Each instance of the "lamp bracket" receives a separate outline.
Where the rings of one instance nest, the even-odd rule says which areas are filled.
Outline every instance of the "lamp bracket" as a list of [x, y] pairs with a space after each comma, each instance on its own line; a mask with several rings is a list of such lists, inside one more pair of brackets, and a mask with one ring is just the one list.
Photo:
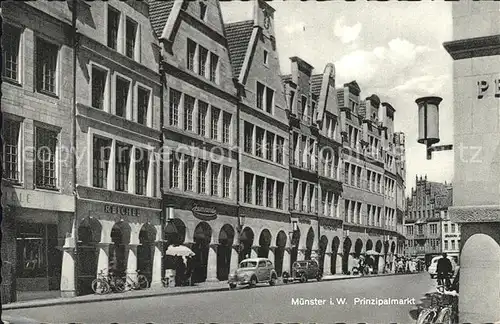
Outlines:
[[437, 145], [433, 146], [429, 144], [427, 144], [427, 160], [431, 160], [432, 158], [432, 152], [437, 151], [446, 151], [453, 150], [453, 146], [452, 144], [446, 145]]

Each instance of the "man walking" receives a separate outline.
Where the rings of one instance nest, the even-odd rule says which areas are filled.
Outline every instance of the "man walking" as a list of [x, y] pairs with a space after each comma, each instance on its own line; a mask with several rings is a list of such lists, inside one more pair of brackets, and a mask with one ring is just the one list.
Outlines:
[[443, 283], [443, 278], [445, 281], [445, 287], [450, 287], [451, 284], [450, 279], [450, 273], [454, 272], [453, 271], [453, 268], [451, 262], [447, 257], [447, 253], [443, 253], [441, 258], [438, 260], [437, 267], [437, 275], [438, 285]]

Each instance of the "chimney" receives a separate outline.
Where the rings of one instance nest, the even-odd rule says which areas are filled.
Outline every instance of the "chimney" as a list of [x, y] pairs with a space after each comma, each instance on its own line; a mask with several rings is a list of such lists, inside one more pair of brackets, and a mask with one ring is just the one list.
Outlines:
[[299, 76], [299, 72], [303, 73], [309, 78], [310, 78], [312, 74], [313, 68], [311, 65], [300, 58], [296, 56], [292, 56], [294, 57], [290, 57], [291, 63], [291, 65], [292, 81], [299, 86], [300, 86], [298, 80]]

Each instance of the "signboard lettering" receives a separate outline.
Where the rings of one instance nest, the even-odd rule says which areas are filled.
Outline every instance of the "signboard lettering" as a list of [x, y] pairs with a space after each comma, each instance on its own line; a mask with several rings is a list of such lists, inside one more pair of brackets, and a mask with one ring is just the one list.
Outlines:
[[493, 93], [495, 98], [500, 98], [500, 78], [498, 78], [493, 81], [489, 81], [483, 80], [477, 82], [477, 85], [478, 99], [482, 99], [489, 91], [489, 90]]
[[194, 205], [192, 209], [193, 215], [197, 218], [203, 220], [213, 220], [217, 218], [217, 211], [215, 207], [203, 207], [195, 205]]
[[104, 207], [104, 212], [107, 213], [116, 214], [124, 216], [131, 216], [138, 217], [139, 215], [139, 211], [137, 208], [133, 208], [122, 206], [113, 205], [105, 204]]

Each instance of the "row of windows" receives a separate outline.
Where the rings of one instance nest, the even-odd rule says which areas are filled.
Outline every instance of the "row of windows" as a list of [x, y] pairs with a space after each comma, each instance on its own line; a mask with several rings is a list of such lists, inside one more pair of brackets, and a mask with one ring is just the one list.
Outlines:
[[340, 196], [334, 193], [335, 192], [326, 191], [322, 191], [322, 207], [323, 216], [328, 217], [339, 217], [339, 202]]
[[311, 107], [309, 107], [308, 102], [308, 97], [302, 94], [301, 99], [301, 109], [302, 107], [301, 114], [302, 120], [306, 122], [308, 124], [310, 124], [314, 122], [313, 117], [314, 119], [314, 114], [316, 110], [316, 103], [315, 101], [311, 101]]
[[316, 171], [317, 140], [295, 132], [293, 134], [293, 161], [294, 165], [313, 171]]
[[[152, 189], [148, 193], [148, 176], [150, 172], [150, 164], [151, 160], [149, 151], [145, 149], [135, 147], [129, 144], [103, 137], [94, 135], [93, 140], [92, 186], [112, 190], [151, 196], [153, 195]], [[149, 178], [151, 182], [149, 187], [154, 188], [153, 184], [155, 176]], [[151, 171], [154, 175], [154, 166]]]
[[244, 124], [244, 152], [281, 164], [284, 164], [284, 138], [269, 131], [261, 128], [245, 121]]
[[391, 198], [395, 198], [395, 189], [396, 181], [387, 177], [384, 177], [384, 193], [386, 197]]
[[294, 205], [294, 210], [309, 213], [316, 213], [316, 206], [317, 186], [315, 183], [311, 183], [297, 180], [293, 180]]
[[329, 151], [325, 151], [324, 154], [322, 164], [323, 169], [322, 171], [322, 175], [329, 178], [337, 180], [338, 179], [339, 165], [339, 157], [336, 152]]
[[284, 183], [273, 179], [267, 178], [246, 172], [244, 174], [244, 186], [243, 199], [245, 203], [260, 206], [264, 206], [269, 208], [280, 209], [280, 210], [284, 209], [283, 198], [284, 200]]
[[274, 95], [275, 91], [272, 89], [257, 81], [256, 86], [257, 86], [256, 93], [256, 108], [262, 110], [263, 110], [270, 114], [274, 114]]
[[181, 128], [187, 131], [192, 132], [204, 137], [208, 137], [213, 140], [228, 144], [232, 144], [232, 114], [215, 107], [203, 101], [182, 93], [174, 89], [170, 89], [169, 94], [169, 125]]
[[323, 126], [323, 131], [326, 136], [327, 137], [333, 140], [337, 140], [336, 130], [337, 124], [337, 120], [331, 117], [332, 116], [325, 115], [325, 120]]
[[[451, 250], [459, 249], [460, 245], [460, 240], [450, 240], [451, 244]], [[448, 240], [444, 240], [444, 249], [446, 250], [450, 249], [449, 242]]]
[[[140, 43], [137, 41], [138, 37], [138, 23], [129, 17], [122, 19], [120, 11], [108, 5], [107, 24], [107, 46], [123, 54], [132, 59], [137, 59], [139, 55], [135, 52], [140, 50]], [[121, 44], [123, 40], [125, 40], [125, 44]]]
[[217, 84], [219, 83], [218, 69], [219, 63], [219, 57], [202, 46], [190, 39], [187, 39], [187, 69], [192, 71], [209, 80]]
[[200, 194], [205, 194], [217, 197], [228, 198], [232, 197], [231, 183], [232, 173], [232, 167], [227, 166], [201, 159], [185, 155], [178, 156], [172, 153], [170, 163], [170, 188], [193, 192]]
[[[451, 224], [450, 233], [456, 233], [460, 231], [459, 226], [456, 224]], [[444, 233], [448, 233], [448, 228], [449, 230], [448, 224], [444, 224]]]

